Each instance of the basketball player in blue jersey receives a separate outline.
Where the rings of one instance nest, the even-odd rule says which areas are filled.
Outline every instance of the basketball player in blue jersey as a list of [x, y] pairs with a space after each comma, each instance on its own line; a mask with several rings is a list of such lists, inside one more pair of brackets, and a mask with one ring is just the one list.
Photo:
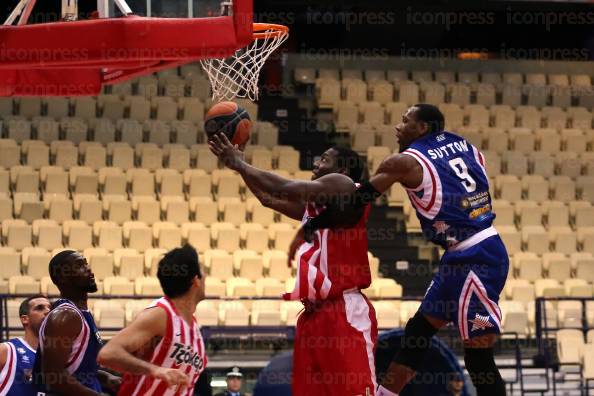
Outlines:
[[399, 393], [421, 367], [424, 357], [433, 337], [439, 329], [451, 322], [457, 326], [465, 347], [464, 356], [466, 367], [480, 396], [505, 396], [505, 386], [494, 360], [493, 346], [501, 329], [501, 314], [498, 304], [499, 295], [504, 286], [508, 271], [508, 255], [503, 243], [492, 224], [495, 215], [492, 211], [488, 180], [483, 155], [465, 139], [450, 132], [444, 131], [444, 117], [437, 107], [427, 104], [418, 104], [409, 108], [395, 129], [400, 151], [384, 159], [375, 175], [351, 196], [339, 199], [332, 211], [328, 210], [304, 225], [297, 238], [311, 235], [312, 230], [339, 225], [339, 215], [373, 201], [397, 182], [404, 186], [419, 218], [425, 237], [447, 250], [441, 259], [438, 271], [431, 282], [418, 312], [406, 325], [402, 348], [394, 358], [377, 392], [378, 396], [393, 396]]
[[38, 335], [41, 324], [49, 312], [51, 307], [48, 298], [42, 295], [34, 295], [24, 300], [19, 307], [19, 316], [25, 332], [23, 337], [16, 338], [12, 339], [5, 343], [0, 344], [0, 396], [32, 396], [36, 395], [36, 391], [31, 379], [37, 346], [38, 346]]
[[97, 355], [102, 344], [97, 327], [87, 305], [88, 293], [97, 292], [97, 287], [93, 274], [86, 259], [75, 251], [67, 250], [59, 253], [50, 260], [49, 271], [52, 281], [59, 289], [61, 298], [54, 302], [52, 309], [41, 326], [39, 333], [39, 346], [32, 378], [40, 395], [59, 395], [94, 396], [102, 394], [102, 387], [112, 390], [116, 390], [118, 382], [117, 378], [103, 371], [98, 370]]

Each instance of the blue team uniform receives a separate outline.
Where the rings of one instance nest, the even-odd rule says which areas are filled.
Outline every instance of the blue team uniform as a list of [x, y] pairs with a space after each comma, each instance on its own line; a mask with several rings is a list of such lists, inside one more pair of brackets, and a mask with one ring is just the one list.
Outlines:
[[[101, 387], [97, 375], [98, 368], [97, 357], [102, 344], [100, 336], [92, 314], [88, 311], [81, 310], [70, 301], [65, 299], [59, 299], [54, 304], [52, 310], [61, 309], [68, 309], [74, 311], [81, 317], [83, 325], [81, 331], [74, 342], [66, 366], [66, 370], [78, 380], [83, 385], [97, 392], [101, 392]], [[41, 326], [39, 336], [40, 340], [33, 377], [39, 392], [47, 392], [41, 373], [41, 356], [43, 353], [44, 334], [47, 316]]]
[[441, 259], [438, 271], [431, 282], [420, 308], [421, 313], [457, 324], [463, 340], [488, 333], [499, 333], [501, 328], [501, 312], [498, 306], [498, 299], [507, 278], [509, 263], [508, 255], [504, 245], [492, 224], [495, 217], [492, 208], [488, 182], [483, 155], [464, 138], [445, 131], [424, 136], [414, 141], [402, 154], [414, 157], [423, 169], [423, 180], [419, 187], [407, 190], [426, 238], [447, 250]]
[[32, 396], [36, 395], [36, 390], [32, 383], [31, 378], [32, 371], [35, 360], [36, 351], [29, 346], [23, 339], [19, 338], [9, 340], [5, 345], [8, 347], [8, 353], [5, 365], [0, 372], [0, 396]]

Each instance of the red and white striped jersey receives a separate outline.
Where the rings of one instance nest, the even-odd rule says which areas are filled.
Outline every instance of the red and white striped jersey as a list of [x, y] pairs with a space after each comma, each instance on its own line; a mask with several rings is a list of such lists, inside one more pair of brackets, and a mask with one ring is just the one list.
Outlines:
[[[283, 295], [284, 300], [305, 300], [314, 301], [334, 298], [341, 295], [343, 291], [351, 289], [364, 289], [370, 286], [371, 278], [368, 258], [367, 221], [370, 209], [368, 204], [358, 223], [352, 228], [325, 229], [317, 230], [312, 243], [304, 242], [297, 251], [297, 277], [294, 291]], [[315, 217], [323, 211], [325, 208], [308, 202], [304, 216], [304, 221], [309, 217]]]
[[166, 333], [153, 350], [147, 350], [139, 357], [161, 367], [181, 369], [189, 376], [192, 384], [188, 387], [168, 387], [164, 381], [148, 376], [125, 374], [118, 395], [123, 396], [162, 396], [172, 396], [193, 395], [196, 381], [206, 366], [207, 362], [205, 347], [197, 321], [193, 317], [192, 325], [188, 324], [179, 314], [173, 304], [166, 296], [155, 301], [150, 307], [158, 307], [165, 310], [167, 317], [167, 324]]

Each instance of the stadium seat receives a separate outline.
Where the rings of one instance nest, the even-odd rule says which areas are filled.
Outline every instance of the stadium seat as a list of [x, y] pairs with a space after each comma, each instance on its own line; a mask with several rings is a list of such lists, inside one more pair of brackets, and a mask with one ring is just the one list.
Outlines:
[[230, 252], [232, 252], [239, 249], [240, 243], [240, 234], [239, 230], [233, 224], [224, 222], [214, 223], [211, 226], [211, 237], [217, 247], [217, 249], [221, 249]]
[[303, 305], [298, 301], [281, 301], [281, 307], [280, 309], [282, 322], [289, 326], [295, 326], [296, 324], [298, 315], [301, 311], [303, 309]]
[[144, 274], [144, 256], [134, 249], [128, 248], [124, 249], [118, 249], [113, 252], [114, 261], [114, 265], [118, 273], [118, 275], [126, 278], [132, 281], [143, 276]]
[[251, 221], [255, 223], [260, 224], [266, 227], [270, 225], [274, 222], [274, 211], [262, 205], [257, 198], [251, 197], [246, 199], [246, 206], [248, 213], [248, 217]]
[[576, 189], [575, 182], [571, 180], [568, 176], [552, 176], [549, 180], [550, 185], [553, 193], [553, 198], [558, 201], [564, 202], [566, 203], [575, 200], [576, 194]]
[[194, 220], [202, 223], [208, 226], [218, 221], [218, 213], [217, 204], [213, 201], [211, 197], [204, 197], [196, 196], [190, 198], [190, 210], [195, 216]]
[[31, 295], [40, 293], [40, 283], [30, 276], [24, 275], [13, 275], [8, 280], [9, 294], [27, 294]]
[[384, 81], [378, 81], [370, 85], [371, 97], [369, 98], [373, 101], [384, 105], [394, 101], [394, 85], [388, 82]]
[[258, 300], [253, 302], [252, 306], [251, 317], [251, 324], [254, 326], [280, 326], [281, 324], [280, 302], [276, 300]]
[[273, 278], [260, 278], [255, 280], [256, 290], [258, 297], [262, 297], [277, 298], [283, 294], [285, 290], [284, 285], [279, 279]]
[[536, 297], [560, 297], [564, 296], [565, 291], [558, 281], [554, 279], [538, 279], [534, 282]]
[[219, 322], [227, 326], [249, 326], [250, 313], [249, 312], [241, 301], [222, 301], [219, 305]]
[[164, 222], [155, 222], [152, 227], [153, 227], [153, 237], [156, 242], [156, 246], [163, 249], [170, 250], [177, 247], [180, 247], [182, 239], [181, 230], [175, 223], [163, 221]]
[[195, 314], [197, 318], [199, 318], [200, 325], [203, 327], [206, 326], [217, 326], [219, 323], [219, 314], [218, 307], [216, 306], [214, 301], [205, 300], [199, 304], [196, 308]]
[[104, 210], [107, 214], [107, 220], [112, 221], [120, 225], [127, 221], [131, 220], [132, 216], [132, 205], [130, 201], [125, 197], [121, 195], [104, 195], [102, 201]]
[[68, 246], [81, 251], [92, 246], [93, 235], [92, 234], [92, 227], [82, 220], [65, 220], [63, 226], [63, 233], [66, 244]]
[[190, 168], [190, 150], [182, 147], [176, 147], [169, 150], [165, 147], [166, 161], [167, 167], [181, 172], [186, 170]]
[[416, 83], [408, 81], [402, 81], [397, 84], [398, 96], [398, 102], [402, 102], [409, 106], [419, 102], [419, 87]]
[[74, 208], [75, 211], [78, 215], [78, 219], [82, 220], [90, 224], [102, 219], [102, 206], [96, 195], [92, 194], [77, 194], [73, 196]]
[[520, 336], [526, 336], [529, 332], [529, 320], [528, 315], [524, 307], [520, 302], [510, 301], [501, 301], [500, 304], [503, 318], [502, 320], [503, 332], [508, 333], [516, 333]]
[[256, 289], [254, 284], [250, 280], [243, 278], [233, 277], [228, 279], [226, 283], [227, 295], [229, 297], [253, 297], [257, 295]]
[[244, 241], [244, 245], [247, 249], [252, 250], [256, 252], [261, 253], [268, 249], [268, 233], [262, 225], [254, 223], [244, 223], [240, 225], [240, 238]]
[[526, 192], [526, 198], [532, 201], [539, 202], [547, 201], [549, 198], [549, 185], [542, 175], [524, 175], [521, 181], [522, 185], [522, 189]]
[[134, 295], [134, 285], [131, 281], [124, 277], [118, 276], [107, 276], [103, 281], [104, 293], [108, 295]]
[[583, 309], [582, 308], [582, 303], [579, 301], [559, 301], [557, 305], [558, 318], [558, 322], [561, 327], [568, 328], [577, 328], [581, 329], [583, 325], [582, 320]]
[[66, 194], [69, 192], [68, 179], [68, 173], [64, 171], [61, 167], [55, 166], [45, 166], [40, 169], [40, 180], [42, 184], [42, 188], [45, 194]]
[[0, 144], [0, 167], [6, 168], [10, 168], [16, 166], [20, 164], [20, 149], [13, 140], [9, 140], [10, 143], [6, 143]]
[[262, 278], [264, 269], [262, 256], [252, 250], [238, 250], [233, 253], [234, 268], [240, 277], [253, 281]]
[[222, 217], [223, 221], [235, 225], [233, 226], [238, 226], [246, 221], [246, 217], [247, 211], [246, 204], [237, 197], [221, 197], [219, 200], [218, 210], [224, 215]]
[[136, 295], [149, 296], [159, 296], [163, 294], [161, 286], [158, 279], [154, 277], [140, 277], [135, 279], [134, 284], [134, 290]]
[[525, 154], [529, 154], [534, 152], [536, 144], [536, 135], [532, 133], [531, 129], [523, 128], [511, 128], [509, 131], [509, 135], [512, 140], [513, 150]]
[[520, 221], [519, 223], [521, 227], [530, 226], [535, 226], [542, 225], [543, 209], [536, 202], [532, 201], [520, 201], [516, 203], [515, 208]]
[[140, 252], [144, 252], [147, 250], [152, 248], [152, 242], [153, 238], [152, 233], [152, 229], [145, 223], [141, 221], [127, 221], [123, 223], [123, 236], [127, 246]]
[[51, 250], [62, 247], [62, 229], [55, 220], [38, 219], [33, 221], [32, 225], [33, 227], [33, 235], [36, 240], [36, 245], [47, 250]]
[[[49, 160], [50, 152], [49, 147], [42, 142], [36, 141], [24, 141], [23, 144], [23, 149], [26, 156], [26, 164], [34, 169], [38, 170], [42, 167], [49, 165]], [[27, 145], [28, 142], [33, 144]]]
[[123, 234], [122, 227], [118, 225], [115, 222], [105, 221], [94, 222], [94, 232], [98, 238], [98, 242], [97, 246], [105, 249], [109, 251], [113, 251], [117, 249], [121, 249], [123, 246], [122, 242]]
[[268, 277], [280, 280], [284, 280], [290, 277], [292, 271], [287, 265], [287, 254], [285, 251], [277, 250], [268, 250], [263, 253], [263, 258], [264, 266], [268, 271]]
[[210, 230], [202, 223], [189, 222], [181, 225], [182, 236], [183, 240], [191, 245], [201, 253], [205, 252], [208, 249], [210, 249]]
[[98, 191], [98, 175], [92, 168], [84, 166], [72, 166], [69, 171], [69, 181], [70, 187], [74, 194], [91, 194], [95, 195]]
[[554, 242], [554, 250], [559, 253], [570, 254], [577, 250], [577, 237], [576, 233], [567, 226], [558, 226], [549, 228], [549, 233], [551, 241]]
[[3, 263], [0, 267], [0, 280], [6, 280], [12, 276], [21, 273], [21, 255], [17, 252], [15, 248], [4, 246], [0, 246], [0, 261]]
[[7, 219], [2, 222], [2, 234], [5, 241], [5, 246], [11, 247], [17, 250], [21, 250], [26, 247], [31, 246], [32, 234], [32, 227], [26, 223], [26, 221], [19, 219], [11, 220], [13, 219]]

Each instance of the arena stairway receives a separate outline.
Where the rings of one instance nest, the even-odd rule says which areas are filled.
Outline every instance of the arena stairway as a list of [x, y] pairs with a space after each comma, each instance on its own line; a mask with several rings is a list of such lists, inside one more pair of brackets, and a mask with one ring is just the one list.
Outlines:
[[417, 234], [408, 234], [405, 225], [405, 218], [402, 208], [392, 207], [385, 205], [375, 205], [371, 211], [368, 223], [368, 230], [369, 250], [380, 259], [380, 271], [384, 277], [394, 278], [403, 288], [403, 296], [410, 297], [417, 297], [423, 295], [432, 278], [433, 268], [431, 261], [421, 257], [421, 246], [425, 247], [424, 243], [418, 244], [423, 235]]

